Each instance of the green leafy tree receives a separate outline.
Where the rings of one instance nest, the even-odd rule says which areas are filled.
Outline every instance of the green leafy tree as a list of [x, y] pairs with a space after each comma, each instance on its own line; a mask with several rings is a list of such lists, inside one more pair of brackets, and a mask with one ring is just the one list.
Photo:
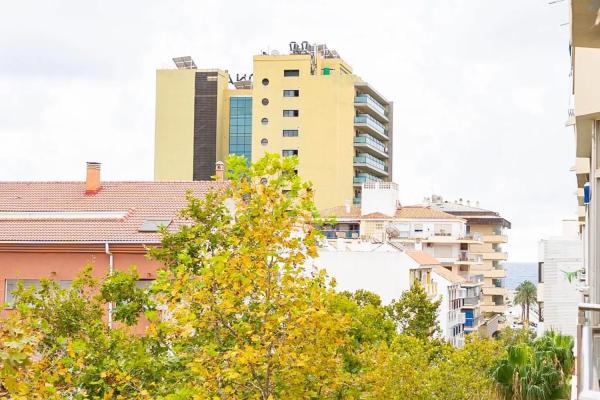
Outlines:
[[529, 326], [530, 310], [531, 306], [537, 304], [537, 288], [532, 282], [528, 281], [523, 281], [516, 289], [516, 293], [514, 299], [515, 304], [521, 305], [522, 311], [522, 320], [526, 328]]
[[398, 300], [394, 300], [388, 307], [388, 312], [392, 319], [397, 323], [399, 328], [403, 333], [423, 339], [429, 338], [433, 337], [435, 333], [439, 331], [439, 327], [437, 323], [437, 316], [438, 310], [441, 300], [432, 301], [418, 281], [415, 281], [409, 290], [404, 292]]

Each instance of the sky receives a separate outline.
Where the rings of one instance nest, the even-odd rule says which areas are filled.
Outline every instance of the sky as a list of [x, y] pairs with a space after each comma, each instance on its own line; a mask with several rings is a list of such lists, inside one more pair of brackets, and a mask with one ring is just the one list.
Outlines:
[[0, 180], [84, 180], [86, 160], [102, 162], [103, 180], [151, 180], [153, 176], [155, 69], [171, 67], [173, 56], [191, 55], [199, 68], [222, 68], [233, 74], [252, 73], [252, 56], [264, 50], [287, 51], [289, 41], [326, 43], [343, 57], [359, 75], [394, 103], [394, 179], [400, 186], [402, 204], [415, 204], [434, 193], [448, 200], [466, 199], [496, 211], [512, 222], [507, 249], [510, 261], [537, 261], [537, 240], [560, 233], [560, 220], [576, 215], [575, 176], [569, 169], [574, 163], [574, 134], [565, 125], [570, 98], [568, 0], [549, 5], [549, 0], [376, 0], [364, 1], [264, 0], [244, 1], [72, 0], [38, 1], [23, 0], [4, 3], [0, 15]]

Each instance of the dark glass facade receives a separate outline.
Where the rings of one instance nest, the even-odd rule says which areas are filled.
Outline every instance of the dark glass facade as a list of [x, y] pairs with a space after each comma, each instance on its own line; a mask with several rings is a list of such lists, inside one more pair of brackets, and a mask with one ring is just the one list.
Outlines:
[[230, 97], [230, 104], [229, 139], [229, 153], [244, 156], [250, 163], [251, 159], [252, 137], [252, 97]]

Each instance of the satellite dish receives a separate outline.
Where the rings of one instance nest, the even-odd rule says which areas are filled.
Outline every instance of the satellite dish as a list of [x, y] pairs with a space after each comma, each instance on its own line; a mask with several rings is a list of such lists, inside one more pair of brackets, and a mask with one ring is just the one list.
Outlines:
[[279, 51], [277, 50], [273, 50], [271, 53], [271, 55], [275, 56], [280, 55]]
[[393, 238], [397, 238], [400, 236], [400, 232], [398, 228], [394, 226], [389, 226], [387, 227], [386, 228], [386, 232], [388, 236], [389, 237]]

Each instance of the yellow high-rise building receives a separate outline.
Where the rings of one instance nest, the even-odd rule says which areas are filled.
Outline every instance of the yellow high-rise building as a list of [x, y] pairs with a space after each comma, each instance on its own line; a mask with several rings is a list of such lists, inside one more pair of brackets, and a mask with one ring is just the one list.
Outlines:
[[292, 41], [289, 54], [280, 55], [276, 52], [254, 56], [253, 73], [249, 78], [236, 77], [235, 81], [224, 70], [199, 70], [189, 56], [175, 59], [177, 69], [158, 70], [156, 86], [155, 180], [194, 180], [209, 179], [214, 173], [215, 162], [223, 159], [229, 154], [240, 154], [256, 161], [266, 153], [277, 153], [283, 156], [297, 155], [299, 160], [298, 174], [313, 183], [317, 208], [322, 209], [346, 203], [359, 203], [361, 198], [361, 184], [368, 181], [392, 181], [392, 105], [370, 85], [352, 72], [352, 68], [334, 51], [323, 45], [296, 44]]

